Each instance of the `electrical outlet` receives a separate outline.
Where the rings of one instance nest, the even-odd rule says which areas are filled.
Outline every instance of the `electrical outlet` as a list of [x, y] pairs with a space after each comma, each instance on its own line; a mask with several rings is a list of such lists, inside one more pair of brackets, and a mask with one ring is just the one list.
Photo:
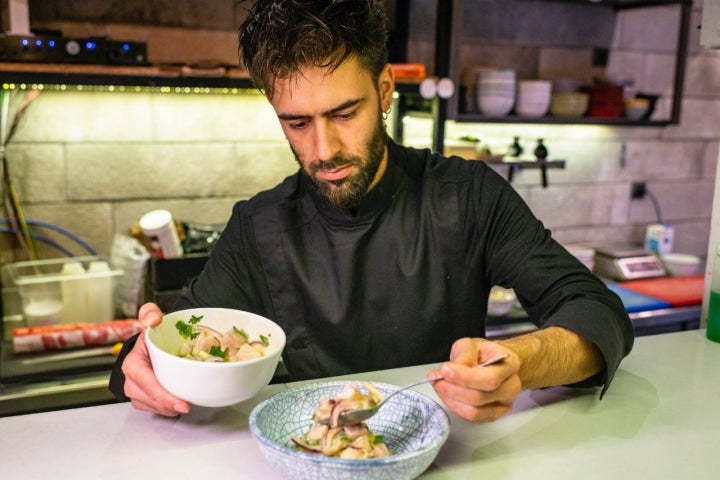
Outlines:
[[646, 182], [633, 182], [631, 186], [631, 199], [641, 199], [645, 197], [646, 191]]

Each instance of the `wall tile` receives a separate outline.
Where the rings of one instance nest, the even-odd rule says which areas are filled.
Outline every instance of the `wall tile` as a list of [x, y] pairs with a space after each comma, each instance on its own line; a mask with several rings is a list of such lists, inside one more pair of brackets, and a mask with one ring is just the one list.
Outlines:
[[[93, 203], [76, 203], [70, 202], [59, 204], [37, 204], [27, 205], [24, 210], [28, 218], [40, 220], [59, 227], [88, 244], [101, 255], [108, 255], [113, 231], [111, 211], [112, 207], [110, 203], [103, 202]], [[54, 234], [50, 232], [44, 232], [50, 237], [58, 241], [76, 255], [84, 255], [89, 253], [78, 244], [65, 235]]]
[[707, 98], [703, 99], [685, 97], [682, 102], [681, 121], [679, 125], [668, 126], [664, 132], [665, 138], [670, 139], [688, 138], [691, 139], [710, 139], [717, 140], [720, 130], [720, 98], [716, 99]]
[[50, 91], [45, 90], [29, 106], [14, 140], [18, 142], [69, 142], [74, 143], [100, 141], [148, 141], [152, 139], [152, 119], [148, 94], [140, 93], [103, 92]]
[[673, 180], [696, 180], [701, 178], [702, 168], [702, 161], [705, 143], [699, 142], [637, 141], [628, 141], [626, 145], [626, 168], [621, 171], [615, 171], [617, 178], [638, 181], [647, 181], [664, 179]]
[[297, 172], [299, 167], [286, 141], [262, 143], [252, 142], [239, 143], [235, 145], [235, 155], [237, 157], [238, 183], [235, 193], [251, 195], [273, 187], [279, 183], [286, 177]]
[[702, 162], [702, 173], [701, 178], [705, 180], [714, 181], [716, 177], [716, 173], [718, 166], [718, 156], [720, 152], [720, 146], [718, 143], [710, 142], [705, 142]]
[[641, 50], [674, 52], [676, 51], [679, 28], [680, 8], [675, 6], [654, 8], [630, 9], [618, 12], [613, 48]]
[[13, 184], [21, 203], [61, 202], [65, 201], [65, 167], [63, 149], [61, 145], [52, 144], [26, 145], [15, 146], [11, 143], [7, 148], [6, 155], [8, 167]]
[[154, 136], [156, 141], [169, 142], [207, 141], [272, 140], [283, 137], [276, 115], [264, 96], [253, 93], [236, 95], [226, 94], [154, 94], [152, 99], [154, 124]]
[[[686, 219], [692, 219], [709, 218], [712, 210], [713, 196], [713, 182], [662, 182], [648, 182], [647, 188], [657, 201], [660, 216], [663, 222], [671, 222]], [[658, 214], [650, 197], [646, 196], [642, 199], [634, 200], [631, 204], [629, 211], [629, 221], [635, 223], [658, 223]]]
[[75, 200], [121, 199], [179, 197], [197, 197], [227, 194], [236, 188], [239, 172], [233, 165], [233, 148], [231, 143], [206, 143], [202, 144], [146, 144], [142, 145], [110, 144], [87, 144], [68, 147], [68, 197]]
[[689, 58], [686, 64], [685, 87], [684, 91], [686, 95], [708, 95], [713, 96], [720, 92], [720, 51], [708, 50], [702, 54], [694, 57]]
[[644, 77], [644, 87], [646, 92], [662, 95], [664, 100], [669, 101], [673, 92], [675, 64], [674, 56], [670, 55], [647, 53], [643, 57], [645, 74]]

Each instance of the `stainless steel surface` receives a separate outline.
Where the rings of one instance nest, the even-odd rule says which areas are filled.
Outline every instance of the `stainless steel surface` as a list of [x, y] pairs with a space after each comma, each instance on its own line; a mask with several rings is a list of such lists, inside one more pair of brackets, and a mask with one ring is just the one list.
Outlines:
[[[47, 362], [47, 355], [30, 355], [19, 360], [7, 352], [7, 343], [5, 341], [0, 364], [0, 417], [116, 402], [107, 387], [110, 369], [115, 359], [110, 355], [85, 358], [66, 358], [61, 361]], [[629, 314], [637, 336], [695, 329], [699, 328], [701, 305], [648, 311]], [[538, 328], [521, 312], [514, 312], [513, 317], [488, 319], [486, 336], [490, 339], [506, 338], [530, 332]], [[73, 356], [75, 352], [59, 352], [55, 355]], [[96, 370], [87, 372], [88, 367]]]
[[92, 405], [111, 403], [115, 401], [108, 388], [110, 370], [116, 358], [111, 354], [111, 347], [101, 347], [21, 354], [13, 354], [12, 342], [1, 342], [0, 347], [0, 417]]
[[108, 388], [109, 372], [73, 376], [52, 381], [31, 381], [24, 383], [0, 386], [0, 417], [96, 405], [114, 403], [116, 401]]

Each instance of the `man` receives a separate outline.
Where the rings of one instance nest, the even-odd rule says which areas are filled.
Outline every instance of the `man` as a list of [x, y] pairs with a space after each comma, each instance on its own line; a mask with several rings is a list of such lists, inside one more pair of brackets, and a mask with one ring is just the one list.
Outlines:
[[[288, 335], [283, 362], [294, 380], [445, 361], [439, 371], [445, 379], [433, 384], [441, 400], [457, 415], [474, 422], [491, 421], [509, 412], [520, 390], [560, 385], [608, 386], [620, 362], [633, 346], [633, 329], [619, 299], [553, 239], [508, 183], [484, 164], [402, 147], [390, 141], [383, 125], [383, 112], [389, 111], [394, 85], [393, 71], [387, 63], [386, 36], [381, 0], [258, 0], [240, 31], [241, 54], [254, 81], [271, 103], [301, 169], [273, 189], [237, 205], [206, 266], [174, 308], [211, 306], [249, 310], [275, 320]], [[190, 405], [163, 390], [155, 379], [142, 336], [127, 345], [112, 376], [112, 389], [119, 398], [129, 398], [137, 408], [172, 416], [187, 412]], [[496, 284], [514, 288], [528, 315], [541, 326], [535, 333], [496, 342], [486, 340], [484, 322], [489, 289]], [[149, 303], [140, 309], [139, 318], [147, 326], [161, 321], [161, 311]], [[482, 369], [474, 368], [478, 363], [504, 353], [510, 354], [504, 362]]]

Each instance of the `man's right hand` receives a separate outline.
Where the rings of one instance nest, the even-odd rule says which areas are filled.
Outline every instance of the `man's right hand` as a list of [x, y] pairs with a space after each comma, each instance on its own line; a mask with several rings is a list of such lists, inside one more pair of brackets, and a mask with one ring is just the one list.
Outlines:
[[138, 319], [143, 328], [133, 348], [124, 359], [122, 366], [122, 370], [125, 376], [124, 392], [126, 396], [130, 398], [133, 406], [138, 409], [157, 413], [161, 415], [172, 417], [189, 412], [190, 406], [187, 402], [174, 396], [165, 390], [159, 383], [154, 373], [145, 341], [144, 329], [158, 324], [162, 321], [163, 313], [155, 303], [146, 303], [139, 310]]

